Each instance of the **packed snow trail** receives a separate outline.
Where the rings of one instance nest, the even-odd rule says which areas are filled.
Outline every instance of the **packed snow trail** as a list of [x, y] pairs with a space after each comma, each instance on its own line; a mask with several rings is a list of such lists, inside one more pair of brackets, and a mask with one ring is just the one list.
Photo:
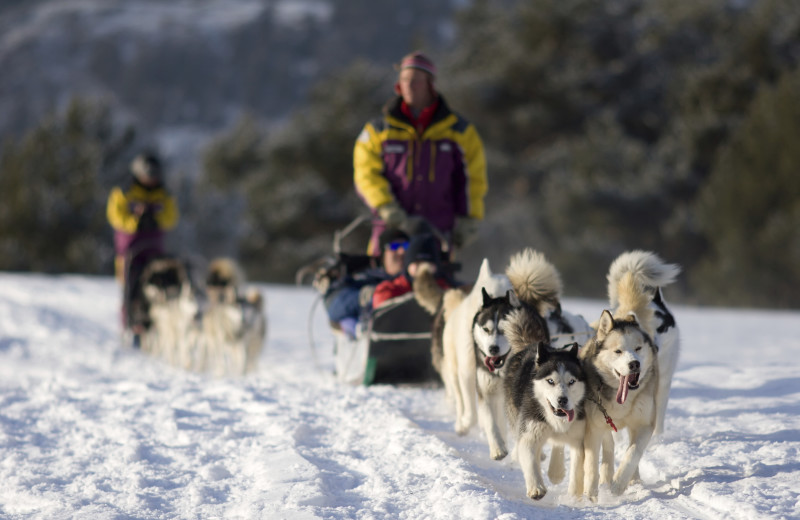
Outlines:
[[[675, 518], [799, 518], [800, 422], [800, 312], [740, 311], [675, 307], [683, 335], [683, 350], [673, 386], [664, 436], [650, 444], [641, 464], [643, 483], [633, 485], [619, 498], [602, 488], [598, 504], [567, 497], [566, 484], [552, 485], [539, 503], [526, 498], [521, 470], [511, 460], [492, 461], [478, 428], [462, 438], [453, 433], [453, 416], [439, 387], [341, 386], [332, 378], [332, 343], [321, 308], [314, 317], [318, 370], [308, 340], [307, 319], [314, 296], [311, 290], [281, 286], [261, 286], [267, 302], [268, 337], [259, 372], [249, 377], [220, 379], [184, 372], [119, 344], [119, 289], [111, 278], [0, 274], [0, 480], [0, 517], [5, 518], [410, 518], [460, 519]], [[567, 301], [567, 308], [594, 320], [603, 302]]]

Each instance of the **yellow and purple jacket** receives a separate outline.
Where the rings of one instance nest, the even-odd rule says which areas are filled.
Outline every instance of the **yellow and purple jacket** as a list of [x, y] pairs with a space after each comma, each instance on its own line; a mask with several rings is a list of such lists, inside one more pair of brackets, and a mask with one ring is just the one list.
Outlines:
[[[430, 123], [420, 136], [413, 124], [401, 110], [402, 98], [398, 97], [385, 108], [383, 117], [366, 124], [356, 142], [354, 150], [354, 181], [357, 193], [377, 216], [377, 207], [395, 201], [410, 215], [422, 216], [449, 238], [457, 216], [479, 219], [484, 218], [484, 198], [488, 190], [486, 163], [482, 142], [474, 126], [449, 108], [440, 95], [438, 105]], [[369, 251], [374, 255], [377, 238], [384, 229], [384, 223], [376, 218], [373, 222], [373, 232]]]
[[[116, 266], [117, 275], [120, 275], [125, 256], [135, 247], [142, 247], [159, 252], [163, 252], [163, 237], [165, 232], [175, 227], [180, 217], [176, 201], [163, 186], [147, 187], [135, 181], [125, 190], [117, 186], [111, 190], [107, 203], [107, 220], [114, 230], [115, 253], [117, 257]], [[144, 216], [137, 214], [134, 208], [141, 203], [148, 208]]]

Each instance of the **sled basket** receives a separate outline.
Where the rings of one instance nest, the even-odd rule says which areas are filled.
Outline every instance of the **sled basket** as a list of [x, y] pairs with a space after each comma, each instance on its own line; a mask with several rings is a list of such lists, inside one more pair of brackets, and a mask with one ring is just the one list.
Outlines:
[[364, 328], [358, 330], [356, 339], [347, 338], [345, 334], [337, 334], [336, 343], [336, 356], [337, 378], [342, 382], [367, 385], [374, 384], [419, 383], [434, 381], [437, 377], [431, 363], [431, 330], [433, 317], [416, 302], [412, 292], [389, 300], [375, 310]]

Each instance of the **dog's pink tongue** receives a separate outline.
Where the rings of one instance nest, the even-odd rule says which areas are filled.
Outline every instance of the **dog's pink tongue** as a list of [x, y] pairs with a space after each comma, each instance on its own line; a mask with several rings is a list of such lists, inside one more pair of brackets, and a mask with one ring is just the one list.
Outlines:
[[486, 357], [484, 361], [485, 365], [488, 369], [490, 372], [494, 372], [495, 368], [494, 363], [494, 358], [490, 357]]
[[574, 418], [574, 409], [569, 409], [571, 410], [562, 410], [566, 413], [568, 420], [568, 422], [572, 422]]
[[628, 392], [628, 382], [630, 375], [620, 377], [619, 387], [616, 396], [616, 402], [619, 404], [624, 404], [627, 398]]

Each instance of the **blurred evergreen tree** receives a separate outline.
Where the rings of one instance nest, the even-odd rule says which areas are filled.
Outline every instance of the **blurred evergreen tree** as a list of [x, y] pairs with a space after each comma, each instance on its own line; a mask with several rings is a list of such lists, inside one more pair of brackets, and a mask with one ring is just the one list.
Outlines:
[[62, 115], [52, 116], [17, 141], [6, 140], [0, 155], [0, 191], [4, 200], [0, 207], [0, 269], [34, 271], [51, 273], [60, 272], [90, 273], [111, 272], [113, 245], [105, 214], [107, 195], [114, 181], [114, 172], [127, 165], [135, 133], [130, 127], [121, 132], [116, 131], [109, 111], [104, 105], [94, 104], [75, 99]]
[[[733, 133], [737, 130], [760, 88], [774, 83], [783, 71], [795, 69], [800, 55], [800, 4], [786, 0], [732, 3], [724, 0], [690, 3], [661, 0], [612, 0], [604, 3], [587, 0], [537, 0], [501, 6], [485, 1], [474, 2], [459, 18], [457, 44], [445, 65], [450, 95], [455, 106], [469, 107], [464, 115], [473, 120], [484, 138], [489, 160], [490, 189], [485, 228], [492, 229], [471, 250], [476, 257], [487, 251], [505, 263], [507, 255], [524, 246], [535, 246], [553, 259], [567, 281], [566, 290], [599, 297], [605, 295], [604, 273], [611, 260], [626, 249], [648, 248], [683, 266], [688, 273], [703, 258], [714, 239], [700, 224], [695, 201]], [[681, 278], [679, 289], [688, 290], [687, 276]], [[705, 283], [700, 276], [693, 283]]]
[[703, 228], [710, 240], [712, 249], [692, 275], [704, 301], [716, 304], [739, 304], [778, 307], [800, 307], [800, 230], [800, 146], [800, 69], [784, 75], [775, 87], [762, 88], [748, 111], [742, 124], [721, 150], [720, 157], [698, 201], [698, 211]]
[[352, 178], [352, 149], [363, 124], [379, 113], [389, 83], [386, 75], [372, 69], [367, 63], [358, 62], [341, 72], [319, 82], [311, 91], [308, 106], [289, 120], [284, 127], [268, 134], [245, 122], [230, 134], [219, 139], [206, 153], [204, 184], [234, 196], [228, 200], [242, 201], [241, 215], [231, 225], [241, 237], [237, 250], [228, 253], [238, 257], [251, 277], [262, 280], [286, 282], [292, 280], [299, 266], [330, 252], [334, 231], [345, 226], [360, 212], [365, 210], [355, 195]]

